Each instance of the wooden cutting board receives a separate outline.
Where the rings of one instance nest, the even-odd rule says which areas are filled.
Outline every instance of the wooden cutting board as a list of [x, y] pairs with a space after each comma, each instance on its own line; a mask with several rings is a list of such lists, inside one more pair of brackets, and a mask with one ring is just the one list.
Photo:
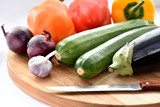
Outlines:
[[[107, 71], [105, 71], [99, 75], [92, 79], [83, 79], [77, 76], [74, 71], [74, 68], [72, 67], [65, 66], [60, 64], [53, 58], [52, 63], [53, 61], [53, 69], [49, 76], [43, 79], [37, 77], [33, 75], [29, 72], [29, 69], [27, 64], [29, 59], [26, 55], [19, 55], [12, 53], [14, 52], [9, 51], [8, 54], [8, 61], [7, 59], [8, 71], [10, 76], [14, 83], [22, 90], [29, 95], [38, 100], [52, 106], [57, 107], [86, 107], [117, 106], [141, 106], [139, 107], [148, 106], [156, 106], [160, 105], [160, 92], [156, 92], [152, 91], [148, 92], [101, 92], [79, 93], [60, 93], [58, 94], [46, 89], [45, 87], [50, 86], [83, 86], [94, 85], [117, 84], [131, 84], [138, 83], [142, 81], [160, 81], [160, 57], [157, 61], [151, 62], [151, 59], [145, 62], [149, 62], [149, 64], [141, 64], [141, 65], [134, 68], [134, 71], [139, 73], [137, 73], [132, 76], [120, 76], [115, 73], [111, 73]], [[146, 71], [147, 72], [142, 72], [142, 71]]]

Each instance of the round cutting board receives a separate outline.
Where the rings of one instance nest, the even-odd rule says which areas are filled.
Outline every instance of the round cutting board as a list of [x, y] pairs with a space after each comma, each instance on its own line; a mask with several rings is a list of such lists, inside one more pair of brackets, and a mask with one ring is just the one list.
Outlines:
[[[153, 60], [148, 60], [149, 63], [143, 64], [139, 64], [140, 66], [135, 67], [133, 71], [138, 72], [132, 76], [120, 76], [115, 73], [111, 73], [107, 71], [105, 71], [94, 78], [92, 79], [83, 79], [77, 76], [75, 72], [74, 73], [74, 68], [59, 64], [53, 57], [52, 63], [53, 61], [53, 69], [49, 76], [45, 78], [42, 79], [37, 77], [33, 75], [29, 72], [28, 63], [29, 58], [25, 55], [18, 55], [10, 51], [8, 53], [7, 66], [8, 64], [8, 72], [11, 78], [16, 85], [22, 90], [29, 95], [38, 100], [49, 105], [56, 107], [82, 107], [86, 106], [90, 107], [109, 106], [141, 106], [139, 107], [146, 106], [156, 106], [160, 105], [160, 92], [153, 91], [143, 92], [139, 91], [131, 92], [94, 92], [72, 93], [56, 93], [52, 91], [45, 88], [45, 87], [50, 86], [89, 86], [94, 85], [117, 84], [133, 84], [138, 83], [144, 81], [160, 81], [160, 58], [156, 61], [150, 62]], [[144, 72], [141, 71], [146, 71]]]

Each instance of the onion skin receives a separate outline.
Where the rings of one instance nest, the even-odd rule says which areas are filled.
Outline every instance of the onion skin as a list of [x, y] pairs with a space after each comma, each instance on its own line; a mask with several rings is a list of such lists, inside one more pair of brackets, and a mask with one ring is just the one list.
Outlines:
[[1, 27], [3, 32], [6, 39], [7, 44], [9, 49], [15, 53], [20, 54], [26, 54], [27, 52], [27, 45], [29, 41], [31, 38], [32, 36], [33, 38], [33, 34], [29, 29], [22, 26], [18, 26], [13, 28], [8, 32], [5, 32], [4, 26], [2, 25]]
[[55, 49], [55, 44], [51, 38], [51, 35], [48, 33], [50, 32], [44, 32], [48, 34], [49, 34], [49, 36], [43, 35], [44, 34], [38, 35], [36, 35], [33, 37], [31, 39], [28, 43], [27, 48], [27, 53], [30, 58], [36, 56], [40, 55], [45, 56], [51, 52]]

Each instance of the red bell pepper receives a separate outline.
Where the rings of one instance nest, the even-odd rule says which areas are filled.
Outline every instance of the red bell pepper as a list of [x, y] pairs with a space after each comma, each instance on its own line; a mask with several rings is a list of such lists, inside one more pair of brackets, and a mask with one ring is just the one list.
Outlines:
[[70, 4], [69, 9], [69, 13], [73, 22], [75, 26], [76, 31], [79, 32], [86, 30], [92, 29], [98, 27], [103, 26], [109, 24], [111, 24], [111, 17], [110, 12], [108, 6], [108, 0], [75, 0]]

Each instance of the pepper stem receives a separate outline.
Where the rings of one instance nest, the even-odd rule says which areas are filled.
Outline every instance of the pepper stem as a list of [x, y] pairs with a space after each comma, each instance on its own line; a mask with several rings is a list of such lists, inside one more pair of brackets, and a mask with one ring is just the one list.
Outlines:
[[7, 32], [6, 34], [4, 27], [4, 23], [1, 27], [1, 28], [3, 32], [4, 36], [6, 36]]
[[133, 19], [138, 17], [140, 13], [139, 14], [139, 10], [145, 2], [144, 0], [141, 0], [139, 3], [130, 9], [129, 9], [128, 13], [129, 17], [129, 19]]
[[133, 50], [134, 46], [134, 42], [133, 44], [132, 42], [130, 46], [128, 43], [126, 45], [116, 52], [114, 56], [113, 57], [113, 63], [109, 66], [108, 70], [111, 72], [116, 72], [121, 75], [123, 76], [128, 75], [133, 75], [133, 72], [131, 64], [132, 60]]

